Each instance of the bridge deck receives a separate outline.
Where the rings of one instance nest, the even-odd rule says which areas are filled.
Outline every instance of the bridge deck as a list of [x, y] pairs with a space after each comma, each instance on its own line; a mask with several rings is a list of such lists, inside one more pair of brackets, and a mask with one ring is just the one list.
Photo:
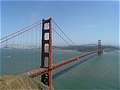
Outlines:
[[86, 56], [91, 55], [96, 53], [96, 51], [92, 51], [90, 52], [86, 52], [82, 53], [78, 56], [71, 58], [67, 60], [63, 60], [62, 62], [52, 65], [52, 68], [51, 69], [43, 68], [36, 69], [29, 71], [27, 73], [23, 73], [33, 78], [43, 74], [48, 73], [49, 70], [53, 70], [58, 68], [62, 66], [70, 63], [76, 61], [80, 60], [81, 58]]

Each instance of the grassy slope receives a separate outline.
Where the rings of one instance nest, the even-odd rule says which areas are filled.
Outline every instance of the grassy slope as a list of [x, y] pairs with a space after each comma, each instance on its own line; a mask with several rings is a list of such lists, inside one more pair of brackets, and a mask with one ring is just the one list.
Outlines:
[[0, 77], [0, 90], [48, 90], [48, 87], [42, 84], [40, 81], [36, 80], [33, 79], [27, 76], [23, 75], [8, 75]]

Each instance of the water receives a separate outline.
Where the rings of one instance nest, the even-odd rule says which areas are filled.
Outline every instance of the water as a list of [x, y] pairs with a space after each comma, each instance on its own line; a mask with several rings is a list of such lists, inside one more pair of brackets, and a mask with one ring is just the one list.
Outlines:
[[[120, 89], [119, 82], [120, 81], [119, 74], [120, 70], [119, 65], [120, 65], [119, 58], [120, 52], [117, 51], [105, 53], [101, 56], [98, 56], [96, 55], [84, 58], [77, 62], [72, 63], [68, 65], [62, 67], [58, 69], [54, 72], [54, 77], [53, 75], [54, 81], [54, 86], [55, 90], [99, 90], [118, 90]], [[1, 55], [0, 63], [1, 67], [0, 74], [16, 74], [24, 72], [30, 70], [34, 68], [38, 68], [40, 65], [40, 54], [39, 49], [3, 49], [0, 51]], [[53, 59], [54, 63], [56, 63], [60, 62], [60, 61], [80, 54], [79, 52], [70, 50], [53, 50]]]
[[[88, 61], [83, 62], [85, 63], [77, 62], [69, 66], [64, 67], [64, 68], [64, 70], [61, 70], [61, 75], [57, 75], [55, 79], [54, 80], [54, 85], [56, 90], [87, 90], [99, 90], [97, 89], [104, 90], [118, 90], [120, 89], [119, 82], [119, 69], [118, 65], [120, 65], [118, 56], [120, 53], [116, 52], [109, 52], [111, 53], [107, 53], [102, 56], [98, 57], [99, 56], [94, 56], [87, 58], [83, 59]], [[67, 69], [65, 69], [67, 67], [69, 68]]]
[[[1, 73], [0, 74], [16, 74], [25, 72], [35, 68], [39, 68], [40, 66], [40, 50], [38, 49], [17, 49], [3, 48], [5, 49], [1, 49], [0, 52], [1, 57], [0, 60], [1, 70], [0, 68]], [[65, 50], [53, 49], [53, 63], [57, 63], [61, 61], [62, 60], [68, 59], [75, 56], [80, 54], [80, 53], [75, 51], [69, 50]]]

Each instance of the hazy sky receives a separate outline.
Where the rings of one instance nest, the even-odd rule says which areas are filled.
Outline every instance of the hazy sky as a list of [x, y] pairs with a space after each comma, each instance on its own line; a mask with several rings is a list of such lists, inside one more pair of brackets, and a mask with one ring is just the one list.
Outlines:
[[22, 1], [3, 1], [5, 2], [1, 2], [1, 27], [1, 32], [2, 30], [1, 36], [5, 36], [7, 32], [7, 34], [15, 31], [19, 28], [23, 28], [25, 26], [29, 25], [34, 22], [32, 21], [38, 21], [38, 20], [43, 18], [47, 18], [50, 16], [58, 23], [66, 34], [77, 44], [83, 44], [96, 43], [98, 39], [101, 39], [104, 44], [118, 45], [119, 39], [119, 35], [118, 37], [119, 31], [119, 9], [118, 2], [116, 1], [48, 1]]

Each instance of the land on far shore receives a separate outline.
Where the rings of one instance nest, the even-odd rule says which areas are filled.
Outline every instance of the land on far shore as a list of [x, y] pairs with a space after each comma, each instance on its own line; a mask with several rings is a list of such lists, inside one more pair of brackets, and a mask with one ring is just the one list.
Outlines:
[[[53, 46], [54, 48], [58, 48], [64, 50], [74, 50], [82, 52], [87, 51], [94, 51], [98, 48], [97, 47], [96, 45], [78, 45], [74, 46], [70, 45], [72, 46]], [[115, 46], [107, 45], [105, 45], [101, 47], [105, 50], [113, 51], [114, 50], [120, 50], [120, 48]]]

